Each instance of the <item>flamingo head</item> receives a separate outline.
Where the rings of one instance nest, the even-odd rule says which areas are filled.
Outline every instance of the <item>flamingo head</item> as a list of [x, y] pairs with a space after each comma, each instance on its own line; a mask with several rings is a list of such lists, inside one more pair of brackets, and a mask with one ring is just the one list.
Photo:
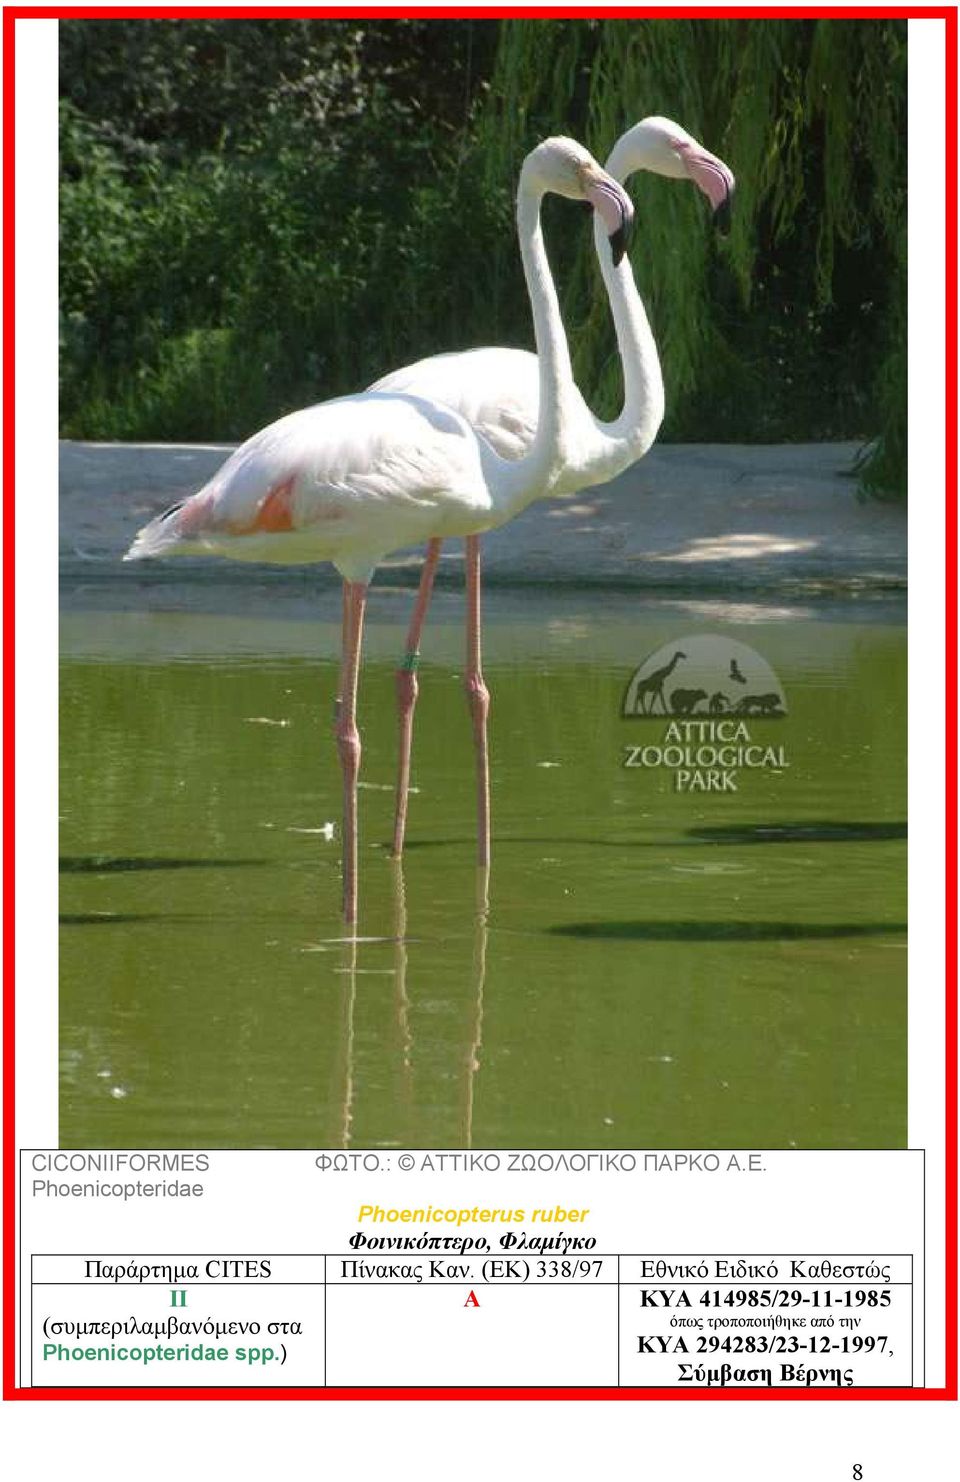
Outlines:
[[570, 138], [554, 137], [542, 142], [526, 157], [521, 174], [521, 190], [525, 187], [541, 194], [551, 192], [570, 199], [588, 202], [603, 223], [610, 241], [614, 263], [618, 265], [626, 251], [632, 230], [634, 211], [631, 200], [623, 186], [603, 169], [586, 149]]
[[689, 179], [703, 192], [710, 204], [715, 225], [724, 234], [729, 231], [732, 200], [736, 184], [734, 174], [721, 159], [710, 152], [678, 124], [664, 117], [653, 116], [644, 119], [623, 134], [610, 154], [607, 165], [611, 173], [624, 180], [633, 172], [644, 169], [673, 179]]

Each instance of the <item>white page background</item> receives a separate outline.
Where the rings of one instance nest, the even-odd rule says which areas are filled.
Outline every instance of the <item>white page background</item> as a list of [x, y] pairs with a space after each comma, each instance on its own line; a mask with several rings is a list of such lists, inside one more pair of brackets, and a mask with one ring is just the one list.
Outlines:
[[[141, 1477], [231, 1475], [416, 1475], [454, 1472], [465, 1477], [603, 1474], [692, 1477], [846, 1479], [860, 1461], [865, 1482], [924, 1476], [936, 1459], [956, 1452], [956, 1406], [863, 1402], [647, 1402], [639, 1409], [620, 1403], [377, 1404], [374, 1418], [367, 1404], [286, 1405], [278, 1413], [269, 1402], [147, 1404], [68, 1402], [55, 1419], [47, 1402], [3, 1407], [4, 1453], [22, 1456], [14, 1475], [52, 1476], [62, 1467], [78, 1478], [128, 1469]], [[57, 577], [56, 572], [57, 388], [57, 90], [56, 21], [20, 21], [17, 25], [17, 473], [18, 1143], [57, 1145], [57, 958], [53, 918], [57, 894]], [[910, 680], [910, 875], [909, 1144], [928, 1149], [928, 1383], [937, 1369], [937, 1314], [942, 1310], [943, 1008], [944, 933], [942, 741], [939, 712], [926, 699], [941, 690], [944, 667], [943, 174], [945, 25], [937, 20], [909, 22], [910, 134]]]

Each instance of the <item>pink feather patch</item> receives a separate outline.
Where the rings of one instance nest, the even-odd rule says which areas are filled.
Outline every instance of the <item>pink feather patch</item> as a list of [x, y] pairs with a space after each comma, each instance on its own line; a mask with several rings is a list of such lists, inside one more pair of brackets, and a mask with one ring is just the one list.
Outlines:
[[181, 536], [190, 537], [200, 534], [208, 524], [208, 519], [215, 496], [212, 492], [196, 496], [187, 501], [177, 517], [178, 532]]
[[285, 533], [294, 530], [292, 505], [295, 480], [295, 474], [291, 476], [270, 490], [260, 506], [253, 520], [244, 533]]

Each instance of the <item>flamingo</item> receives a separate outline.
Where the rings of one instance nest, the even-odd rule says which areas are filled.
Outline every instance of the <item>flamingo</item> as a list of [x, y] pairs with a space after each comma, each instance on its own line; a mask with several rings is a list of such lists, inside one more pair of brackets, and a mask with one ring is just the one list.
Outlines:
[[[504, 459], [458, 412], [418, 395], [370, 391], [334, 399], [280, 418], [242, 444], [199, 492], [163, 512], [139, 531], [124, 559], [184, 554], [286, 563], [331, 561], [343, 578], [342, 656], [335, 730], [343, 777], [343, 914], [349, 928], [357, 921], [357, 787], [361, 747], [355, 716], [366, 594], [376, 566], [390, 551], [435, 537], [464, 536], [475, 552], [477, 533], [504, 523], [535, 499], [550, 493], [586, 431], [540, 224], [540, 203], [547, 192], [591, 203], [619, 258], [625, 250], [634, 213], [627, 192], [574, 140], [558, 137], [542, 141], [523, 161], [517, 195], [517, 230], [539, 354], [537, 431], [523, 457]], [[481, 669], [479, 560], [468, 560], [468, 633], [466, 682], [477, 750], [478, 859], [489, 862], [489, 785], [485, 722], [489, 699]]]
[[[595, 246], [613, 316], [624, 381], [624, 399], [620, 415], [610, 423], [594, 418], [582, 400], [578, 408], [578, 427], [584, 430], [549, 493], [556, 496], [570, 495], [587, 486], [607, 482], [645, 455], [654, 442], [664, 414], [664, 391], [657, 348], [628, 258], [618, 259], [608, 246], [601, 222], [595, 217]], [[539, 376], [536, 354], [515, 348], [488, 347], [431, 356], [383, 376], [370, 389], [426, 396], [459, 412], [504, 458], [521, 458], [531, 446], [538, 422]], [[666, 177], [691, 180], [706, 196], [720, 230], [727, 230], [735, 180], [730, 168], [673, 120], [651, 115], [627, 130], [614, 145], [605, 166], [608, 174], [623, 183], [635, 172], [643, 169]], [[393, 851], [398, 857], [403, 849], [408, 804], [413, 721], [418, 691], [416, 672], [421, 637], [442, 544], [436, 535], [428, 544], [418, 595], [408, 630], [405, 656], [396, 676], [399, 748]], [[479, 542], [472, 536], [466, 551], [468, 582], [479, 579]]]

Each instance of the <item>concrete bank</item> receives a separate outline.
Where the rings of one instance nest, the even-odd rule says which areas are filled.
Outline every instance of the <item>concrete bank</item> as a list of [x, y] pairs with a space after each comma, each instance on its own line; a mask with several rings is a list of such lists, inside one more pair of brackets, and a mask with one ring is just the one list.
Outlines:
[[[663, 591], [720, 591], [783, 588], [901, 588], [906, 582], [906, 512], [900, 507], [858, 501], [856, 483], [849, 473], [858, 445], [849, 443], [764, 446], [673, 444], [655, 447], [647, 457], [615, 481], [567, 500], [536, 503], [510, 524], [485, 536], [485, 582], [509, 585], [563, 583], [603, 585]], [[175, 568], [178, 579], [224, 569], [227, 563], [174, 561], [121, 566], [121, 558], [137, 529], [169, 503], [198, 489], [228, 455], [229, 446], [62, 443], [60, 453], [61, 570], [67, 583], [99, 577], [148, 582]], [[391, 579], [414, 580], [421, 553], [400, 553], [389, 562]], [[452, 541], [444, 571], [460, 573], [461, 543]], [[321, 568], [324, 582], [338, 580], [330, 566]]]

